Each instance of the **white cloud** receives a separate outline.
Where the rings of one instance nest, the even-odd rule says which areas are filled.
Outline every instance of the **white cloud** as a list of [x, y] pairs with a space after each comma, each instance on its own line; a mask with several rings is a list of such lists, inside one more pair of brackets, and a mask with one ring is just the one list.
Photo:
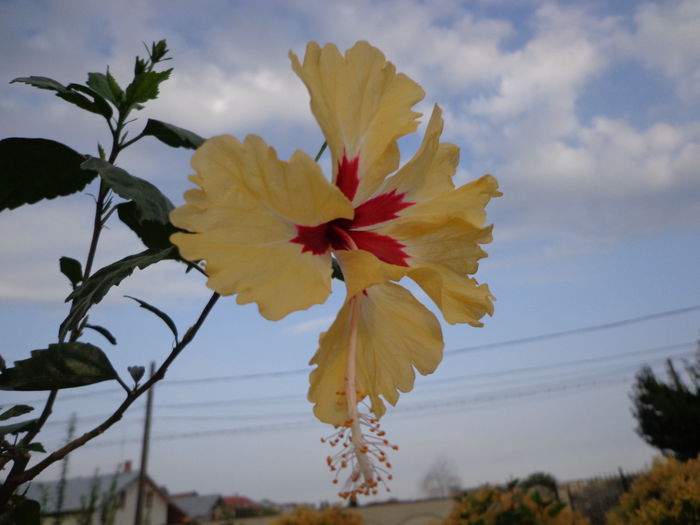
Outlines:
[[[498, 122], [519, 117], [534, 110], [560, 116], [571, 113], [578, 89], [605, 64], [605, 59], [586, 31], [572, 28], [574, 16], [570, 13], [551, 6], [545, 6], [538, 11], [538, 33], [523, 49], [501, 56], [499, 62], [498, 87], [495, 95], [478, 97], [469, 105], [472, 112]], [[565, 125], [560, 131], [566, 131]]]
[[[491, 172], [499, 178], [509, 206], [495, 202], [496, 215], [490, 216], [509, 231], [532, 237], [549, 236], [559, 252], [578, 253], [575, 243], [592, 249], [591, 238], [598, 238], [602, 248], [615, 239], [686, 225], [698, 211], [698, 206], [677, 205], [682, 191], [698, 192], [697, 168], [693, 168], [700, 142], [697, 124], [683, 125], [659, 121], [641, 130], [622, 120], [602, 115], [588, 115], [584, 122], [578, 112], [577, 104], [589, 85], [597, 80], [625, 56], [619, 44], [628, 33], [618, 19], [593, 17], [581, 10], [545, 3], [537, 11], [535, 33], [521, 49], [501, 52], [496, 58], [499, 72], [494, 91], [452, 102], [446, 110], [446, 132], [458, 136], [455, 142], [469, 145], [467, 171], [474, 173]], [[691, 72], [695, 51], [675, 50], [679, 71]], [[665, 39], [660, 48], [670, 46], [674, 39]], [[650, 35], [646, 35], [647, 45], [653, 45]]]
[[621, 42], [629, 54], [653, 68], [662, 71], [674, 81], [681, 96], [688, 102], [696, 101], [700, 93], [700, 47], [698, 43], [698, 34], [700, 34], [700, 3], [695, 0], [676, 0], [668, 2], [642, 4], [635, 15], [636, 30]]
[[246, 134], [247, 130], [283, 123], [298, 123], [311, 124], [313, 119], [308, 108], [308, 96], [302, 83], [287, 66], [284, 70], [276, 70], [262, 66], [254, 69], [227, 72], [214, 63], [205, 63], [176, 72], [160, 99], [150, 106], [153, 111], [168, 116], [169, 121], [177, 122], [206, 136], [224, 132]]
[[[223, 132], [238, 134], [259, 133], [284, 156], [297, 146], [310, 151], [318, 140], [318, 129], [309, 110], [307, 91], [288, 66], [287, 49], [303, 54], [306, 38], [337, 42], [341, 50], [364, 38], [379, 46], [391, 61], [422, 84], [428, 93], [421, 107], [430, 108], [437, 100], [443, 107], [446, 121], [445, 138], [464, 148], [458, 183], [490, 171], [499, 178], [506, 196], [492, 206], [491, 219], [507, 232], [541, 236], [590, 247], [590, 236], [602, 233], [619, 238], [685, 223], [695, 210], [688, 196], [698, 192], [697, 166], [700, 155], [700, 123], [680, 125], [662, 118], [642, 129], [607, 114], [580, 116], [577, 105], [588, 88], [623, 60], [635, 58], [684, 84], [683, 93], [692, 93], [700, 55], [692, 43], [698, 16], [696, 1], [639, 5], [633, 20], [600, 16], [580, 7], [538, 1], [525, 24], [516, 24], [513, 19], [484, 16], [455, 0], [429, 2], [360, 0], [356, 2], [272, 2], [258, 7], [231, 6], [224, 2], [211, 2], [209, 9], [185, 10], [186, 3], [173, 2], [168, 16], [156, 16], [165, 4], [143, 1], [121, 17], [92, 4], [71, 16], [16, 3], [15, 30], [12, 23], [0, 41], [15, 52], [2, 55], [0, 65], [12, 74], [48, 74], [64, 81], [84, 79], [86, 68], [101, 70], [107, 61], [115, 71], [127, 76], [139, 41], [167, 37], [175, 57], [173, 78], [165, 85], [160, 99], [149, 106], [149, 114], [206, 135]], [[0, 125], [5, 134], [41, 135], [53, 136], [72, 145], [94, 145], [98, 121], [89, 114], [79, 118], [68, 104], [36, 90], [32, 98], [25, 96], [31, 87], [1, 85], [0, 110], [6, 118]], [[162, 149], [147, 150], [140, 145], [127, 153], [125, 167], [144, 177], [151, 173], [170, 190], [177, 176], [177, 193], [165, 191], [176, 203], [185, 184], [186, 156], [173, 155], [177, 163], [162, 159]], [[90, 44], [94, 32], [79, 29], [108, 18], [95, 44]], [[579, 253], [573, 245], [562, 252]]]
[[514, 31], [510, 20], [478, 17], [453, 0], [436, 1], [427, 3], [413, 0], [400, 0], [382, 1], [362, 0], [354, 3], [330, 2], [309, 2], [302, 7], [306, 15], [314, 21], [319, 35], [318, 40], [335, 42], [342, 48], [351, 46], [356, 40], [365, 39], [379, 47], [398, 69], [419, 81], [428, 91], [428, 100], [435, 101], [438, 86], [443, 93], [455, 93], [469, 86], [477, 86], [492, 82], [498, 74], [501, 56], [499, 47], [504, 39], [512, 35]]
[[[88, 195], [77, 195], [63, 200], [47, 201], [34, 206], [25, 206], [9, 211], [2, 211], [3, 218], [0, 222], [0, 238], [8, 240], [4, 247], [0, 275], [0, 300], [4, 301], [62, 303], [71, 290], [68, 279], [59, 272], [59, 259], [64, 255], [84, 262], [90, 239], [90, 229], [84, 226], [92, 224], [93, 205]], [[122, 295], [129, 294], [141, 297], [173, 299], [188, 299], [209, 295], [200, 278], [193, 273], [184, 278], [184, 265], [164, 262], [143, 271], [137, 270], [119, 287], [118, 292], [108, 296], [107, 301], [120, 300]], [[93, 271], [127, 256], [145, 249], [133, 233], [120, 223], [116, 217], [112, 217], [102, 234]]]

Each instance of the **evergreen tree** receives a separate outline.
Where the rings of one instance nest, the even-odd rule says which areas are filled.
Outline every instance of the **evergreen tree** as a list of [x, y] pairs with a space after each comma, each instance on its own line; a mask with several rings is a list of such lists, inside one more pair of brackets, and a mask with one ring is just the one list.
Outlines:
[[667, 360], [668, 381], [664, 382], [658, 379], [650, 367], [644, 366], [637, 375], [632, 398], [634, 405], [633, 413], [638, 423], [637, 433], [649, 444], [665, 454], [671, 454], [681, 461], [692, 459], [700, 455], [700, 352], [694, 365], [686, 364], [685, 368], [689, 380], [684, 381], [675, 368], [671, 360]]

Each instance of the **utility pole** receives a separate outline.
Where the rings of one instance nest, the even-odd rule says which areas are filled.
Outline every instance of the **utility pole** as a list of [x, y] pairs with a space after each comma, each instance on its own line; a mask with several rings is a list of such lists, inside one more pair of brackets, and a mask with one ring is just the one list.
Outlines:
[[[139, 473], [137, 498], [134, 525], [141, 525], [142, 523], [144, 497], [150, 437], [151, 418], [152, 412], [153, 396], [154, 386], [151, 386], [147, 393], [146, 412], [144, 425], [140, 469]], [[155, 362], [151, 362], [150, 367], [149, 377], [153, 377], [155, 370]]]

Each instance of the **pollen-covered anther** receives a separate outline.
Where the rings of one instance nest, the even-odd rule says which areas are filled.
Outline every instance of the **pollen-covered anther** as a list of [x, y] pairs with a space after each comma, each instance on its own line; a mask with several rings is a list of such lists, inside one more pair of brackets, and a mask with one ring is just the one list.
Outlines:
[[330, 436], [325, 437], [324, 441], [333, 447], [342, 443], [342, 447], [333, 455], [327, 457], [327, 464], [330, 471], [335, 473], [333, 483], [338, 484], [341, 473], [344, 469], [348, 469], [348, 476], [342, 487], [339, 496], [344, 499], [351, 498], [360, 495], [375, 495], [380, 484], [388, 492], [387, 480], [393, 479], [388, 470], [391, 466], [388, 460], [387, 450], [399, 448], [384, 439], [385, 431], [381, 430], [377, 418], [360, 413], [356, 423], [353, 419], [348, 419], [344, 426], [336, 427], [336, 432]]

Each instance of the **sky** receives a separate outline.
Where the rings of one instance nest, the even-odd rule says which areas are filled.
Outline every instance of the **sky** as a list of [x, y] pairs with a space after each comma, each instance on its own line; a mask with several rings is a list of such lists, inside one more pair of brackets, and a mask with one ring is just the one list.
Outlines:
[[[390, 440], [401, 448], [392, 455], [394, 482], [377, 497], [422, 498], [421, 480], [436, 463], [446, 462], [466, 487], [546, 471], [564, 480], [642, 469], [658, 454], [636, 435], [630, 397], [635, 372], [646, 363], [662, 373], [665, 358], [692, 358], [700, 327], [700, 3], [695, 0], [647, 1], [430, 0], [154, 1], [41, 1], [0, 0], [0, 137], [45, 137], [94, 156], [98, 142], [109, 142], [105, 122], [43, 91], [8, 81], [21, 76], [45, 75], [65, 84], [85, 81], [88, 72], [109, 70], [125, 85], [143, 43], [167, 38], [174, 70], [157, 101], [148, 104], [131, 126], [133, 137], [149, 117], [165, 121], [205, 136], [259, 134], [286, 160], [298, 148], [314, 156], [324, 140], [309, 110], [307, 91], [290, 68], [289, 49], [302, 56], [307, 41], [332, 42], [344, 50], [363, 39], [380, 48], [391, 62], [423, 87], [427, 96], [416, 107], [424, 115], [419, 132], [400, 141], [403, 163], [415, 152], [433, 103], [445, 111], [444, 139], [462, 148], [457, 185], [491, 172], [504, 193], [487, 207], [495, 235], [476, 276], [496, 295], [495, 312], [480, 328], [443, 323], [446, 356], [435, 374], [421, 378], [382, 420]], [[324, 461], [330, 450], [319, 440], [334, 430], [314, 419], [307, 398], [309, 360], [344, 299], [338, 281], [328, 302], [272, 323], [260, 317], [254, 305], [239, 306], [232, 297], [220, 299], [199, 334], [156, 387], [149, 474], [172, 492], [236, 494], [281, 502], [339, 500]], [[9, 364], [55, 341], [58, 326], [67, 313], [68, 282], [57, 270], [61, 255], [84, 260], [88, 247], [95, 187], [81, 193], [0, 213], [0, 308], [1, 354]], [[119, 341], [114, 347], [94, 332], [84, 339], [103, 348], [124, 378], [127, 366], [163, 362], [173, 338], [161, 322], [123, 295], [137, 296], [168, 312], [183, 332], [193, 323], [210, 295], [203, 278], [175, 263], [164, 263], [136, 274], [94, 308], [90, 321], [107, 327]], [[145, 403], [138, 401], [119, 424], [69, 457], [70, 476], [109, 472], [128, 459], [138, 464]], [[177, 205], [183, 204], [191, 152], [142, 139], [118, 158], [120, 167], [155, 184]], [[69, 415], [77, 413], [79, 433], [93, 427], [119, 404], [123, 392], [115, 382], [61, 392], [53, 416], [40, 438], [49, 451], [66, 440]], [[139, 242], [115, 217], [110, 220], [98, 251], [97, 268], [143, 249]], [[43, 393], [2, 393], [2, 404], [25, 402], [41, 408]], [[39, 478], [57, 479], [58, 465]], [[408, 287], [420, 300], [429, 302], [416, 287]]]

